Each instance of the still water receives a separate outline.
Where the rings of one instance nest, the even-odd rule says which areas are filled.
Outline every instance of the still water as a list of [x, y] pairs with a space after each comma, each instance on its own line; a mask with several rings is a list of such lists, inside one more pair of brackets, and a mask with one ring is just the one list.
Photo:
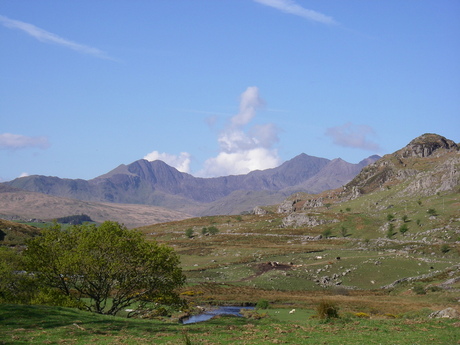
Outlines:
[[252, 307], [230, 306], [221, 306], [211, 310], [204, 312], [200, 314], [191, 316], [180, 321], [184, 324], [196, 323], [209, 320], [210, 319], [217, 315], [230, 315], [240, 317], [242, 317], [242, 314], [240, 312], [241, 309], [248, 309], [253, 311], [254, 307]]

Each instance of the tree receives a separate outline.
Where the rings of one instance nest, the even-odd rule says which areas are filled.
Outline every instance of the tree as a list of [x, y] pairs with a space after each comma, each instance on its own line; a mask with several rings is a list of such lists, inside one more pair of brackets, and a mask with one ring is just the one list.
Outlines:
[[34, 283], [35, 281], [33, 276], [28, 274], [24, 269], [24, 265], [23, 258], [17, 250], [11, 248], [0, 246], [0, 303], [29, 303], [35, 295], [36, 289]]
[[186, 229], [185, 233], [186, 237], [191, 238], [193, 238], [194, 234], [194, 232], [193, 228], [189, 228], [187, 229]]
[[57, 224], [43, 231], [42, 235], [30, 240], [24, 254], [29, 271], [34, 273], [39, 282], [44, 286], [74, 299], [83, 306], [86, 310], [102, 314], [114, 315], [137, 301], [140, 309], [146, 302], [154, 301], [164, 303], [180, 302], [174, 290], [185, 283], [185, 278], [179, 265], [179, 257], [170, 247], [147, 241], [141, 232], [130, 230], [115, 222], [106, 221], [98, 227], [93, 224], [76, 225], [64, 230]]

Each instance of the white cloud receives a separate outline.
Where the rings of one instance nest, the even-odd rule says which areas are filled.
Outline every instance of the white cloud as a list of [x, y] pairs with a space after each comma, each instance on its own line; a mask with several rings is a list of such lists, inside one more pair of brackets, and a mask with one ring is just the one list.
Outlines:
[[151, 161], [160, 160], [182, 172], [189, 173], [190, 170], [191, 156], [188, 152], [181, 152], [179, 156], [173, 155], [166, 153], [161, 153], [157, 151], [153, 151], [145, 156], [144, 159]]
[[8, 133], [0, 134], [0, 149], [12, 149], [35, 148], [47, 149], [50, 145], [48, 140], [45, 136], [32, 137], [21, 135]]
[[368, 139], [367, 136], [375, 134], [374, 130], [369, 126], [365, 125], [356, 125], [350, 122], [343, 125], [339, 126], [332, 127], [327, 129], [325, 134], [333, 139], [334, 144], [345, 147], [357, 148], [362, 149], [373, 151], [379, 151], [380, 149], [379, 145], [371, 140]]
[[254, 170], [261, 170], [275, 167], [279, 165], [280, 161], [277, 151], [273, 146], [278, 142], [278, 128], [273, 124], [255, 125], [246, 130], [245, 128], [255, 116], [258, 109], [264, 105], [264, 101], [259, 97], [259, 91], [257, 87], [248, 87], [246, 91], [241, 95], [239, 113], [233, 116], [230, 120], [228, 125], [219, 134], [218, 141], [220, 148], [220, 152], [216, 157], [210, 158], [204, 163], [204, 169], [198, 174], [202, 176], [222, 176], [234, 174], [244, 174]]
[[28, 173], [24, 172], [20, 174], [19, 178], [24, 177], [30, 176]]
[[42, 42], [56, 44], [76, 51], [85, 54], [91, 55], [95, 57], [104, 59], [115, 60], [107, 55], [105, 52], [99, 49], [74, 42], [63, 38], [57, 35], [42, 29], [31, 24], [11, 19], [5, 16], [0, 15], [0, 23], [4, 26], [11, 29], [16, 29], [21, 31], [33, 37]]
[[275, 8], [283, 12], [299, 16], [315, 22], [318, 22], [324, 24], [338, 24], [333, 18], [312, 10], [303, 7], [291, 0], [254, 0], [255, 2], [271, 7]]

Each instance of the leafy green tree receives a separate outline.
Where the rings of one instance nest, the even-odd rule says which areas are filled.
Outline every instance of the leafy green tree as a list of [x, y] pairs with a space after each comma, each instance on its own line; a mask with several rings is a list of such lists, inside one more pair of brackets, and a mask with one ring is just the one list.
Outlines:
[[345, 226], [341, 226], [341, 233], [343, 237], [346, 237], [348, 235], [347, 228]]
[[209, 226], [207, 230], [209, 234], [214, 235], [218, 233], [219, 231], [219, 229], [217, 227], [213, 226], [210, 227]]
[[34, 297], [37, 291], [34, 277], [26, 272], [23, 257], [17, 250], [2, 246], [0, 249], [0, 303], [29, 303]]
[[192, 228], [188, 228], [187, 230], [186, 228], [185, 234], [187, 238], [192, 238], [194, 235], [194, 230]]
[[98, 227], [93, 224], [76, 225], [64, 230], [57, 224], [43, 231], [42, 235], [30, 240], [24, 254], [28, 268], [43, 286], [73, 299], [87, 310], [102, 314], [115, 315], [121, 310], [137, 302], [140, 308], [147, 302], [175, 303], [180, 301], [175, 289], [183, 285], [185, 278], [179, 265], [179, 257], [170, 247], [147, 241], [139, 231], [130, 230], [115, 222], [106, 221]]
[[392, 214], [387, 214], [387, 220], [389, 221], [391, 221], [396, 217]]

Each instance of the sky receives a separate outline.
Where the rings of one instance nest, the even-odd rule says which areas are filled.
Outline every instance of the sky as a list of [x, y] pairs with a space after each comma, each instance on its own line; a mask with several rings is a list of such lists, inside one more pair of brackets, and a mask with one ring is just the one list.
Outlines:
[[273, 168], [302, 153], [328, 159], [341, 158], [351, 163], [357, 163], [368, 156], [392, 153], [423, 133], [436, 133], [460, 143], [460, 0], [387, 0], [383, 1], [341, 0], [77, 0], [0, 0], [0, 182], [34, 174], [67, 178], [92, 179], [117, 167], [140, 159], [159, 160], [195, 176], [208, 177], [247, 173], [251, 170]]

